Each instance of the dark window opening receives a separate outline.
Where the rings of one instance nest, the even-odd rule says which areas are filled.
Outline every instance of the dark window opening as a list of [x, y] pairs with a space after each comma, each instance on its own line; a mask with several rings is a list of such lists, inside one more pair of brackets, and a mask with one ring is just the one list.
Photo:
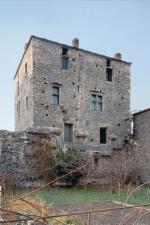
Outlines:
[[112, 69], [111, 68], [107, 68], [106, 71], [106, 80], [111, 82], [112, 80]]
[[100, 128], [100, 143], [102, 144], [106, 144], [107, 142], [107, 128]]
[[63, 56], [67, 56], [68, 53], [68, 49], [66, 48], [62, 48], [62, 54]]
[[62, 57], [61, 62], [61, 69], [68, 70], [68, 57]]
[[64, 127], [64, 141], [67, 142], [72, 142], [73, 136], [73, 125], [71, 124], [66, 124], [65, 122]]
[[111, 61], [109, 60], [107, 60], [107, 67], [110, 67], [111, 65]]
[[60, 104], [59, 103], [59, 87], [57, 86], [53, 86], [52, 93], [52, 103], [56, 105]]
[[29, 100], [27, 95], [26, 100], [26, 111], [29, 107]]
[[26, 75], [28, 71], [27, 64], [28, 63], [25, 63], [25, 73]]

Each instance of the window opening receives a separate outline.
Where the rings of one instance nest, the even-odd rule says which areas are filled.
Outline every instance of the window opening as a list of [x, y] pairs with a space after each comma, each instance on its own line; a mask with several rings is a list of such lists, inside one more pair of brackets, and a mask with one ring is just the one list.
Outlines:
[[100, 130], [100, 143], [102, 144], [106, 144], [107, 142], [107, 128], [101, 127]]
[[68, 142], [72, 142], [73, 136], [73, 125], [71, 124], [66, 124], [65, 122], [64, 127], [64, 141]]

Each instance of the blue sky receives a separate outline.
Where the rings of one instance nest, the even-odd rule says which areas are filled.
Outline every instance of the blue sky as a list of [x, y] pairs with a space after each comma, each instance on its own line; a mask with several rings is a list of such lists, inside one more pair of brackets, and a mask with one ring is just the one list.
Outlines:
[[24, 45], [32, 34], [67, 44], [71, 44], [72, 39], [77, 36], [80, 40], [80, 47], [92, 51], [110, 56], [112, 56], [117, 52], [121, 52], [123, 55], [123, 59], [132, 62], [131, 95], [131, 109], [141, 110], [150, 107], [150, 90], [149, 86], [150, 80], [150, 56], [150, 0], [129, 0], [131, 1], [123, 0], [95, 0], [72, 0], [68, 1], [62, 0], [46, 0], [24, 0], [20, 1], [10, 0], [0, 0], [0, 73], [0, 101], [1, 105], [0, 116], [0, 129], [5, 129], [14, 130], [14, 101], [13, 78], [18, 64], [23, 53]]

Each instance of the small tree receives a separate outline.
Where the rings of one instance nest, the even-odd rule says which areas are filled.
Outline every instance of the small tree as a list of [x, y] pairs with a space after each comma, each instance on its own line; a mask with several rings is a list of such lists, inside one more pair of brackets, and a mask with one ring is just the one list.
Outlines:
[[[54, 172], [58, 178], [68, 173], [72, 170], [74, 170], [74, 169], [85, 165], [85, 160], [83, 156], [79, 151], [72, 149], [68, 149], [66, 152], [60, 151], [57, 152], [54, 158], [55, 163], [56, 167], [54, 168]], [[64, 177], [61, 181], [71, 185], [76, 186], [78, 183], [81, 177], [83, 177], [85, 173], [85, 169], [83, 167], [82, 170], [78, 170]], [[60, 162], [59, 164], [57, 163]]]

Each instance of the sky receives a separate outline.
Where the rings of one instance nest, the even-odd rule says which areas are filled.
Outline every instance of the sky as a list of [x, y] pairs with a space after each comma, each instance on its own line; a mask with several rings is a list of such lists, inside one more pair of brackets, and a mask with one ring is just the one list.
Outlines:
[[150, 0], [69, 0], [0, 0], [0, 87], [0, 129], [14, 130], [14, 97], [13, 78], [24, 50], [24, 44], [28, 41], [30, 36], [34, 35], [70, 45], [74, 37], [80, 38], [80, 47], [84, 49], [113, 57], [116, 52], [121, 52], [123, 56], [123, 60], [132, 62], [131, 71], [131, 110], [142, 110], [150, 107], [150, 61], [150, 4]]

